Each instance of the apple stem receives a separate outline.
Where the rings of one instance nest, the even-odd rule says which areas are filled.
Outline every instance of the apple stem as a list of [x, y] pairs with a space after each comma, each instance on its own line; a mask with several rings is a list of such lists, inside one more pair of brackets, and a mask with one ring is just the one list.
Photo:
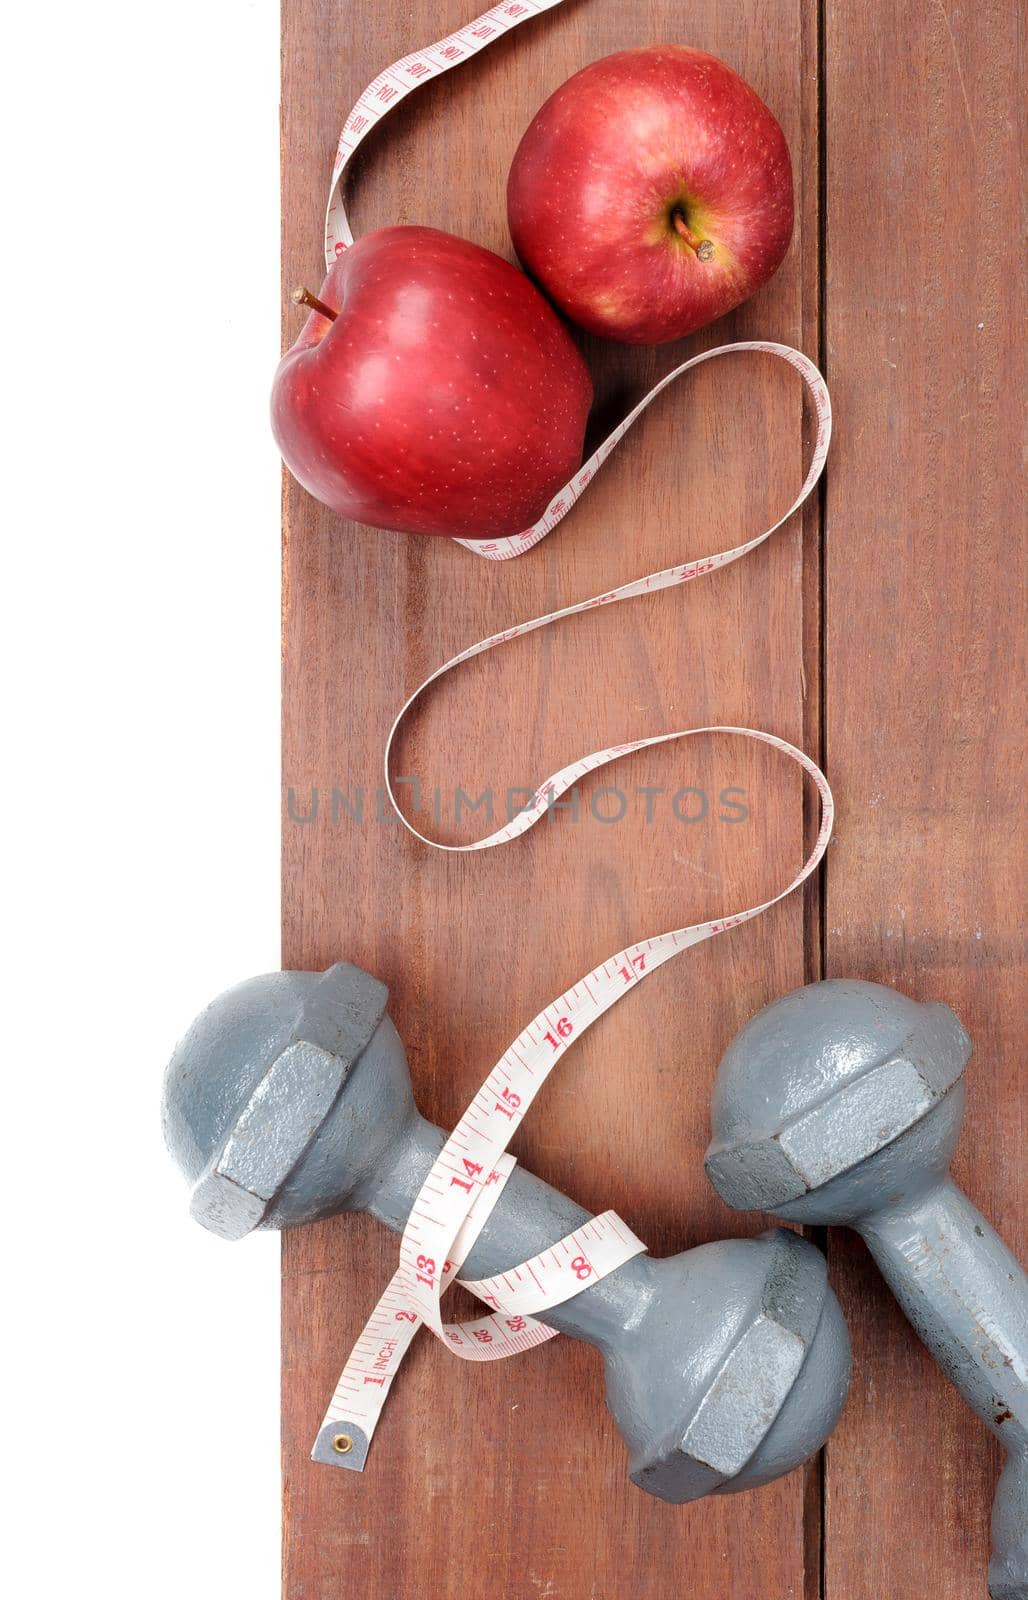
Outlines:
[[713, 259], [715, 253], [713, 243], [708, 240], [702, 240], [690, 230], [683, 215], [680, 211], [674, 211], [673, 216], [673, 223], [678, 234], [695, 253], [700, 261], [706, 263]]
[[292, 292], [291, 298], [294, 304], [303, 305], [314, 311], [331, 321], [336, 320], [337, 312], [328, 306], [305, 287], [297, 287]]

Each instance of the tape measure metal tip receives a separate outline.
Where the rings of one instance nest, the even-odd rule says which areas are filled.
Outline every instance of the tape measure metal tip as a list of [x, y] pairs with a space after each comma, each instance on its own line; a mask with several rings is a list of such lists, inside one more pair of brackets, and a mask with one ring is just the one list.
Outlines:
[[359, 1472], [363, 1471], [367, 1460], [370, 1440], [363, 1430], [354, 1423], [343, 1420], [324, 1423], [310, 1455], [313, 1461]]

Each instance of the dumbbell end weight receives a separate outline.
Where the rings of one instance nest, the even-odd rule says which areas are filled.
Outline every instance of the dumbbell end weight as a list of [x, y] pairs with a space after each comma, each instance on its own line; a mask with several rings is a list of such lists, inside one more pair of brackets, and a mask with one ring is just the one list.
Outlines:
[[[238, 1239], [258, 1228], [282, 1228], [313, 1221], [345, 1209], [363, 1173], [373, 1171], [402, 1121], [414, 1112], [402, 1051], [380, 1051], [374, 1073], [362, 1073], [360, 1104], [348, 1094], [345, 1119], [340, 1117], [342, 1093], [386, 1012], [387, 987], [355, 968], [338, 965], [324, 974], [281, 972], [250, 979], [223, 993], [200, 1014], [176, 1048], [165, 1074], [161, 1116], [168, 1149], [191, 1185], [190, 1213], [206, 1228], [228, 1239]], [[333, 1171], [333, 1157], [343, 1158]]]
[[[238, 1238], [257, 1228], [284, 1228], [349, 1210], [366, 1210], [398, 1232], [446, 1137], [419, 1116], [414, 1104], [403, 1046], [386, 1013], [387, 989], [359, 969], [341, 964], [324, 974], [280, 973], [242, 983], [210, 1005], [180, 1042], [165, 1077], [164, 1124], [169, 1147], [192, 1186], [191, 1210], [198, 1221], [224, 1237]], [[597, 1346], [605, 1357], [608, 1404], [630, 1448], [629, 1478], [647, 1492], [674, 1503], [757, 1486], [795, 1467], [821, 1445], [841, 1411], [849, 1379], [849, 1341], [819, 1253], [798, 1235], [779, 1228], [758, 1238], [711, 1243], [662, 1261], [640, 1256], [540, 1318]], [[464, 1266], [468, 1277], [493, 1276], [536, 1254], [588, 1220], [588, 1213], [519, 1167], [515, 1169]], [[315, 1460], [361, 1470], [368, 1446], [353, 1427], [326, 1427], [314, 1450]]]
[[[837, 1301], [828, 1286], [824, 1257], [797, 1233], [777, 1228], [752, 1239], [719, 1241], [647, 1265], [660, 1281], [660, 1291], [639, 1330], [646, 1356], [629, 1372], [624, 1361], [608, 1358], [607, 1403], [630, 1447], [629, 1477], [635, 1485], [671, 1503], [685, 1503], [707, 1494], [733, 1493], [758, 1487], [795, 1468], [819, 1449], [835, 1425], [847, 1395], [850, 1376], [850, 1340]], [[692, 1336], [687, 1347], [682, 1328]]]

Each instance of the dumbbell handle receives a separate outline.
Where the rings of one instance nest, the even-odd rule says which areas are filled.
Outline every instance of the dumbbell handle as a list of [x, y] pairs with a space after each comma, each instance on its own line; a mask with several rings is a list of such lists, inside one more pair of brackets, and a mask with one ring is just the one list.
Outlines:
[[948, 1176], [912, 1199], [885, 1206], [855, 1223], [921, 1339], [971, 1406], [1008, 1449], [1028, 1443], [1028, 1373], [1025, 1369], [1025, 1340], [1028, 1329], [1028, 1279], [1007, 1246]]
[[995, 1495], [992, 1525], [993, 1560], [990, 1569], [990, 1592], [996, 1600], [1027, 1600], [1025, 1546], [1028, 1525], [1028, 1279], [1009, 1248], [948, 1176], [912, 1199], [890, 1204], [854, 1223], [921, 1339], [970, 1405], [1004, 1445], [1009, 1455]]
[[[588, 1222], [591, 1214], [518, 1165], [509, 1177], [498, 1200], [460, 1271], [459, 1276], [475, 1280], [494, 1276], [528, 1260]], [[658, 1285], [660, 1265], [645, 1255], [636, 1257], [564, 1303], [536, 1314], [538, 1320], [604, 1350], [623, 1340], [625, 1328], [635, 1325], [648, 1308]], [[350, 1195], [346, 1209], [367, 1211], [393, 1231], [401, 1234], [423, 1184], [446, 1141], [446, 1134], [414, 1111], [382, 1163]]]

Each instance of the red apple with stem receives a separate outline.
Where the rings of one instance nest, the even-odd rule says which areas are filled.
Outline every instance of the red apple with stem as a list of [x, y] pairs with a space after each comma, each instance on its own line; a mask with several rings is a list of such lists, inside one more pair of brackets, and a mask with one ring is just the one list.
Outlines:
[[431, 228], [407, 226], [382, 229], [361, 238], [333, 264], [317, 296], [299, 290], [297, 298], [313, 309], [298, 339], [279, 365], [272, 392], [272, 423], [277, 443], [290, 471], [309, 492], [344, 517], [380, 528], [482, 540], [517, 533], [531, 525], [580, 464], [593, 387], [585, 363], [566, 328], [523, 273], [487, 249]]
[[682, 337], [738, 306], [776, 271], [787, 250], [794, 222], [790, 153], [778, 121], [752, 88], [726, 64], [699, 50], [676, 46], [653, 46], [610, 55], [583, 69], [557, 90], [538, 112], [516, 151], [508, 182], [508, 218], [517, 257], [570, 319], [588, 331], [634, 343], [657, 343]]

